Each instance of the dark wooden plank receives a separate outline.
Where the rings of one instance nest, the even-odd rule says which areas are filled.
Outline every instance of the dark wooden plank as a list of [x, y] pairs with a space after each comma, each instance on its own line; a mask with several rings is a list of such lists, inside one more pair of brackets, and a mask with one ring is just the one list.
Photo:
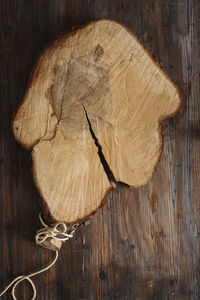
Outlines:
[[[98, 212], [89, 226], [80, 230], [75, 237], [64, 245], [57, 263], [52, 269], [34, 279], [38, 289], [38, 299], [99, 299], [200, 299], [199, 266], [200, 257], [199, 252], [200, 222], [199, 153], [200, 149], [199, 136], [200, 93], [199, 88], [200, 28], [200, 2], [196, 0], [147, 0], [90, 0], [86, 1], [76, 0], [36, 0], [32, 1], [12, 0], [0, 0], [0, 55], [1, 67], [0, 71], [1, 115], [1, 144], [0, 237], [0, 290], [17, 274], [28, 273], [45, 264], [52, 259], [53, 253], [41, 249], [34, 244], [33, 235], [39, 226], [38, 215], [40, 210], [39, 197], [32, 180], [30, 155], [15, 142], [10, 127], [13, 114], [21, 100], [27, 85], [29, 75], [40, 52], [46, 44], [64, 31], [98, 18], [112, 18], [120, 21], [129, 27], [149, 49], [180, 89], [183, 96], [182, 112], [174, 118], [165, 122], [163, 126], [164, 138], [163, 153], [157, 170], [149, 184], [142, 188], [130, 191], [125, 187], [111, 193], [105, 206]], [[19, 299], [28, 299], [32, 293], [25, 283], [19, 290]], [[2, 299], [10, 299], [8, 294]]]

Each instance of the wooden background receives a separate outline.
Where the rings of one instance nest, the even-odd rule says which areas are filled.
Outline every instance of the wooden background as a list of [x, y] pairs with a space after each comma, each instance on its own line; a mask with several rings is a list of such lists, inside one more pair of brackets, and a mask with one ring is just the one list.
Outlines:
[[[29, 75], [43, 47], [62, 32], [99, 18], [112, 18], [125, 24], [135, 33], [178, 86], [183, 96], [182, 112], [163, 124], [164, 144], [160, 163], [153, 177], [147, 186], [131, 191], [125, 187], [111, 193], [106, 204], [95, 216], [91, 224], [78, 232], [73, 240], [66, 242], [61, 251], [57, 264], [50, 270], [34, 279], [38, 292], [37, 299], [59, 300], [68, 299], [106, 300], [111, 299], [188, 299], [200, 299], [200, 198], [200, 138], [200, 92], [199, 88], [200, 78], [200, 1], [196, 0], [59, 0], [0, 0], [0, 77], [1, 133], [0, 244], [0, 290], [16, 275], [32, 272], [52, 260], [53, 253], [34, 245], [34, 233], [39, 227], [38, 214], [40, 210], [39, 196], [33, 184], [31, 169], [31, 155], [15, 142], [11, 130], [11, 122], [13, 115], [25, 92]], [[27, 284], [22, 284], [18, 292], [19, 299], [31, 299], [31, 291]], [[1, 299], [11, 299], [9, 292]]]

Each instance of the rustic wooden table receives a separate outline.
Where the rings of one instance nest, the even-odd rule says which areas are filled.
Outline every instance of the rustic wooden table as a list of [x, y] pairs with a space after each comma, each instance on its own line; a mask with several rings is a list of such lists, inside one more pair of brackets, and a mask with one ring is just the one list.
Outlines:
[[[38, 294], [37, 299], [59, 300], [68, 299], [106, 300], [111, 299], [180, 299], [193, 300], [200, 299], [200, 254], [199, 250], [200, 228], [200, 185], [198, 181], [200, 177], [200, 161], [199, 156], [200, 146], [199, 131], [200, 115], [199, 63], [200, 51], [200, 2], [196, 0], [84, 0], [36, 0], [32, 1], [14, 0], [0, 0], [0, 42], [0, 46], [1, 144], [0, 235], [0, 290], [16, 275], [29, 273], [47, 264], [53, 258], [53, 253], [34, 245], [34, 233], [40, 226], [38, 219], [40, 198], [33, 184], [30, 154], [15, 142], [11, 130], [11, 121], [14, 113], [24, 94], [32, 68], [44, 46], [61, 33], [65, 31], [99, 18], [111, 18], [122, 22], [135, 33], [178, 86], [183, 96], [182, 111], [174, 118], [163, 123], [163, 151], [159, 165], [153, 177], [145, 187], [133, 190], [124, 187], [110, 194], [104, 207], [98, 211], [90, 225], [76, 233], [75, 238], [64, 244], [57, 264], [47, 272], [34, 278]], [[25, 283], [17, 291], [18, 299], [31, 299], [31, 291]], [[11, 299], [9, 292], [1, 299]]]

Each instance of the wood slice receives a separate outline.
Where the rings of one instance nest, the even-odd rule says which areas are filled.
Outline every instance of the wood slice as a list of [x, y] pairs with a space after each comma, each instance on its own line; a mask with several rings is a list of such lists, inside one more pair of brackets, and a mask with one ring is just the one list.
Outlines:
[[180, 96], [176, 87], [137, 39], [129, 30], [117, 22], [109, 20], [100, 20], [91, 23], [59, 38], [48, 48], [44, 52], [39, 59], [35, 68], [29, 87], [13, 121], [13, 131], [16, 139], [26, 148], [31, 150], [33, 161], [33, 171], [35, 183], [48, 207], [50, 214], [55, 220], [73, 223], [86, 218], [97, 210], [102, 204], [110, 189], [117, 186], [117, 182], [123, 182], [133, 187], [137, 187], [145, 185], [151, 177], [158, 163], [162, 147], [161, 122], [175, 113], [180, 105]]

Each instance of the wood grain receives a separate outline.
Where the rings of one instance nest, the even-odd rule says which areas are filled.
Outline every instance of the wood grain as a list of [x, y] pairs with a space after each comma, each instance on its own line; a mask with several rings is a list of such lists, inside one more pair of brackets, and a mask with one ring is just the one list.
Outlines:
[[[68, 223], [76, 223], [87, 218], [101, 207], [112, 187], [116, 188], [120, 181], [132, 187], [144, 186], [150, 179], [158, 163], [161, 154], [162, 146], [161, 123], [166, 119], [174, 115], [180, 107], [181, 101], [178, 89], [140, 43], [130, 30], [123, 25], [113, 20], [105, 19], [90, 23], [57, 39], [42, 53], [35, 67], [30, 84], [14, 118], [12, 127], [15, 139], [32, 153], [34, 181], [53, 219]], [[108, 174], [105, 165], [111, 171], [112, 177]]]
[[[40, 198], [33, 185], [31, 170], [31, 161], [28, 153], [15, 142], [11, 130], [12, 117], [24, 94], [30, 72], [44, 46], [62, 32], [96, 19], [108, 17], [120, 21], [130, 28], [149, 49], [152, 54], [180, 89], [183, 97], [182, 112], [170, 121], [166, 121], [163, 126], [164, 138], [163, 153], [157, 171], [147, 186], [130, 191], [123, 185], [120, 190], [111, 192], [106, 205], [97, 214], [89, 226], [80, 230], [75, 237], [63, 246], [57, 265], [48, 272], [35, 279], [38, 290], [38, 299], [161, 299], [196, 300], [200, 298], [199, 245], [200, 220], [199, 155], [200, 146], [199, 141], [199, 78], [200, 4], [198, 0], [118, 1], [66, 1], [42, 1], [0, 0], [1, 22], [0, 56], [1, 62], [1, 161], [0, 240], [0, 284], [3, 288], [13, 276], [23, 273], [28, 273], [45, 264], [52, 259], [52, 253], [38, 247], [34, 244], [33, 235], [39, 227], [38, 215], [40, 208], [35, 200]], [[30, 297], [30, 289], [24, 285], [19, 291], [19, 299], [26, 299]], [[2, 299], [11, 299], [8, 294]]]

